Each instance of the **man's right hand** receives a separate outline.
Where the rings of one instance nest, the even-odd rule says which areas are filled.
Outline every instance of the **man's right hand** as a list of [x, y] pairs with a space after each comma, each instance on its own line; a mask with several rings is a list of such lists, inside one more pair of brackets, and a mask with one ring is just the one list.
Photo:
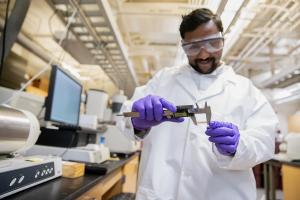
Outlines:
[[176, 106], [164, 99], [158, 96], [150, 95], [147, 96], [138, 100], [133, 103], [132, 110], [134, 112], [139, 112], [139, 117], [133, 118], [131, 118], [134, 128], [141, 131], [148, 129], [161, 123], [165, 121], [177, 122], [177, 123], [185, 121], [184, 120], [184, 118], [175, 118], [169, 119], [163, 116], [164, 108], [169, 110], [172, 112], [176, 112]]

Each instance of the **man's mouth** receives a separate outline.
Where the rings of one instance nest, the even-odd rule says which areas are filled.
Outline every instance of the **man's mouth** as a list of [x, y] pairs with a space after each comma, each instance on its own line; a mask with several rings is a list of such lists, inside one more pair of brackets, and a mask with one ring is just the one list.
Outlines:
[[216, 63], [214, 62], [216, 62], [214, 57], [209, 57], [205, 59], [197, 59], [193, 62], [195, 62], [195, 64], [191, 64], [191, 65], [194, 69], [195, 70], [201, 74], [209, 74], [213, 72], [217, 67]]
[[210, 57], [209, 58], [203, 59], [198, 59], [197, 58], [196, 63], [202, 65], [211, 64], [213, 62], [214, 58]]

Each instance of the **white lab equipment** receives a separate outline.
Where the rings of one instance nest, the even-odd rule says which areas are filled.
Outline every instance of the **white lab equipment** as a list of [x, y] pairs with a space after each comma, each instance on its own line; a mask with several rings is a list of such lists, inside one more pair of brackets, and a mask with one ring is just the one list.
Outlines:
[[300, 160], [300, 133], [290, 133], [285, 136], [286, 143], [286, 153], [288, 158], [292, 160]]
[[17, 95], [7, 104], [13, 107], [28, 111], [32, 113], [36, 116], [39, 114], [42, 114], [41, 111], [44, 104], [45, 98], [40, 96], [35, 95], [27, 92], [19, 91], [3, 87], [0, 87], [0, 101], [1, 103], [5, 101], [9, 98], [14, 95]]
[[114, 125], [105, 125], [106, 127], [106, 131], [100, 135], [100, 134], [97, 135], [99, 141], [99, 137], [104, 137], [106, 146], [110, 149], [111, 152], [118, 153], [131, 153], [136, 151], [139, 150], [141, 145], [140, 142], [133, 140], [125, 136], [124, 133], [122, 133], [118, 127]]
[[101, 90], [92, 89], [87, 92], [86, 112], [87, 115], [95, 115], [98, 117], [98, 121], [100, 122], [104, 120], [104, 113], [107, 106], [108, 100], [108, 95], [105, 91]]
[[116, 119], [119, 118], [115, 116], [120, 113], [121, 108], [123, 104], [127, 99], [127, 98], [124, 94], [123, 90], [120, 90], [119, 94], [116, 94], [112, 96], [112, 121], [116, 121]]
[[60, 156], [64, 160], [83, 162], [96, 163], [100, 163], [105, 161], [109, 159], [110, 157], [110, 153], [109, 149], [105, 146], [104, 145], [92, 144], [87, 144], [89, 145], [83, 146], [70, 148], [40, 145], [35, 145], [24, 153], [28, 156], [31, 155], [37, 155], [35, 154], [45, 155]]
[[[12, 157], [6, 157], [7, 154], [17, 154], [31, 148], [36, 142], [40, 132], [40, 128], [38, 120], [31, 112], [10, 107], [4, 106], [0, 106], [0, 154], [2, 155], [0, 161], [0, 179], [2, 180], [1, 187], [0, 198], [2, 198], [52, 179], [62, 175], [62, 169], [61, 158], [54, 156], [42, 156], [36, 155], [29, 157], [25, 157], [19, 156], [11, 158]], [[44, 175], [37, 174], [37, 171], [42, 171], [50, 168], [52, 171]], [[13, 183], [17, 181], [18, 185]]]
[[111, 122], [112, 120], [112, 109], [108, 107], [105, 109], [104, 118], [104, 122]]
[[37, 140], [40, 133], [40, 128], [39, 123], [37, 119], [33, 114], [28, 111], [18, 109], [10, 107], [4, 106], [0, 106], [0, 154], [7, 154], [24, 150], [29, 148], [34, 145]]
[[86, 128], [97, 129], [98, 123], [98, 117], [95, 115], [80, 114], [79, 122], [79, 126], [82, 127]]

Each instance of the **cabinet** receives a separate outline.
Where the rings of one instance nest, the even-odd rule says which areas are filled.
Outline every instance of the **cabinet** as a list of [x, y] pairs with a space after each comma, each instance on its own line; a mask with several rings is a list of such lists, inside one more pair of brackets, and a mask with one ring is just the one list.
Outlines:
[[139, 157], [136, 153], [126, 164], [110, 173], [108, 176], [103, 179], [93, 187], [86, 192], [84, 194], [77, 198], [77, 200], [107, 200], [111, 198], [113, 196], [120, 193], [125, 192], [136, 193], [137, 177], [139, 161]]
[[284, 199], [291, 200], [299, 200], [300, 194], [299, 186], [300, 184], [300, 169], [299, 167], [284, 165], [282, 165], [282, 173], [283, 177], [282, 184], [283, 182]]

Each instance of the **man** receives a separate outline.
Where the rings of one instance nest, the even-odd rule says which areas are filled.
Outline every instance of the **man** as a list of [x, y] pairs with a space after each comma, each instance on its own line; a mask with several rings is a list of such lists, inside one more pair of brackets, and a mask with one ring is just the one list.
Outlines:
[[[237, 200], [256, 199], [255, 180], [252, 171], [252, 167], [271, 158], [274, 151], [274, 135], [277, 119], [271, 107], [265, 98], [252, 84], [248, 79], [234, 73], [233, 69], [221, 62], [222, 50], [224, 42], [222, 24], [218, 16], [214, 15], [210, 10], [202, 8], [195, 10], [183, 18], [180, 28], [182, 40], [182, 46], [189, 60], [189, 64], [178, 67], [166, 68], [160, 71], [144, 86], [136, 88], [135, 92], [131, 101], [124, 105], [123, 111], [132, 111], [139, 112], [139, 117], [126, 119], [129, 127], [126, 132], [143, 142], [137, 198], [139, 200], [194, 200], [203, 199], [207, 200], [230, 199]], [[168, 119], [162, 115], [164, 109], [176, 112], [176, 105], [196, 105], [203, 106], [206, 101], [211, 106], [212, 112], [212, 122], [207, 125], [200, 122], [195, 126], [189, 118]], [[203, 121], [203, 116], [199, 115], [197, 121]]]

